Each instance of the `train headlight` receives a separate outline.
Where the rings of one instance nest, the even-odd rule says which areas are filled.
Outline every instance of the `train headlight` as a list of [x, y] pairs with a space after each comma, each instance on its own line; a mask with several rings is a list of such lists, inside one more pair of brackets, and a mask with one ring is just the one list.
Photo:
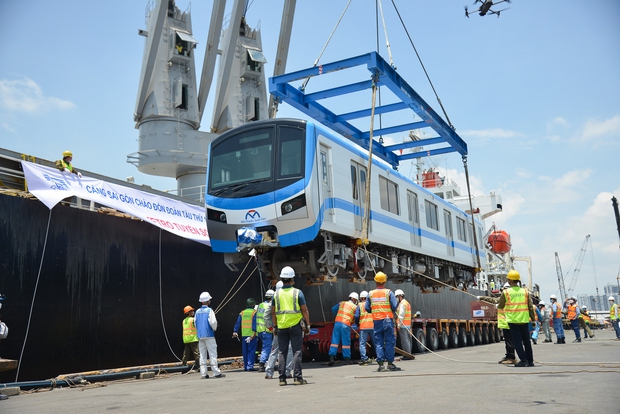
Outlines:
[[219, 219], [220, 221], [225, 223], [226, 221], [226, 215], [225, 213], [221, 213], [219, 217]]
[[222, 223], [227, 223], [227, 217], [225, 212], [211, 209], [207, 209], [207, 216], [208, 220], [221, 222]]
[[281, 204], [281, 211], [282, 215], [285, 215], [302, 208], [306, 206], [306, 199], [304, 193], [298, 196], [286, 201]]
[[288, 213], [290, 213], [293, 209], [293, 208], [292, 204], [288, 203], [285, 203], [283, 207], [285, 212]]

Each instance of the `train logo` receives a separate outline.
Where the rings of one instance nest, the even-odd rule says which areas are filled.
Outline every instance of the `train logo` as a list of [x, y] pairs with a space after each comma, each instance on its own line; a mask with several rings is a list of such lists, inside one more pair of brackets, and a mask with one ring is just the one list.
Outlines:
[[241, 222], [246, 223], [256, 222], [261, 220], [261, 217], [258, 211], [254, 210], [250, 210], [246, 213], [245, 218], [245, 219]]

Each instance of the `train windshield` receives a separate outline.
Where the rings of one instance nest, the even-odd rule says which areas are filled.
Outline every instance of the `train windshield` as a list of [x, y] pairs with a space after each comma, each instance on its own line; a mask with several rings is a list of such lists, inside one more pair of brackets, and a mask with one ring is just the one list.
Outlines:
[[248, 130], [232, 135], [212, 146], [210, 157], [211, 161], [208, 193], [215, 196], [228, 197], [242, 197], [261, 194], [280, 188], [294, 180], [298, 180], [303, 174], [304, 133], [303, 129], [296, 127], [270, 125], [265, 127]]

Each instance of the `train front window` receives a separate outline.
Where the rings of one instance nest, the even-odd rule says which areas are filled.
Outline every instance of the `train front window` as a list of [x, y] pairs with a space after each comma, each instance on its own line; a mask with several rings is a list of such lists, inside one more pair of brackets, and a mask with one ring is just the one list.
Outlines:
[[299, 128], [281, 126], [279, 129], [279, 158], [278, 179], [298, 178], [302, 176], [304, 165], [304, 131]]
[[212, 147], [211, 152], [211, 167], [209, 181], [209, 192], [218, 192], [243, 183], [258, 181], [272, 181], [273, 128], [262, 128], [245, 132], [231, 137]]

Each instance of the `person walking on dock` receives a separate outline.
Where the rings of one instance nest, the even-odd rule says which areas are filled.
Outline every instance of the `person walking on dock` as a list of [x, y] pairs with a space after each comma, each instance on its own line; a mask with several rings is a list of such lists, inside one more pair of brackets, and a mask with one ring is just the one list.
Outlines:
[[207, 292], [202, 292], [199, 298], [202, 305], [195, 313], [195, 322], [199, 341], [200, 361], [200, 366], [201, 378], [205, 379], [209, 378], [207, 371], [207, 358], [209, 358], [212, 372], [215, 378], [222, 378], [226, 376], [219, 370], [217, 359], [217, 345], [214, 334], [217, 329], [217, 320], [214, 312], [209, 306], [212, 299], [211, 295]]
[[[506, 319], [505, 310], [497, 308], [497, 316], [498, 328], [502, 330], [502, 334], [504, 338], [505, 348], [505, 356], [498, 362], [499, 364], [512, 365], [517, 363], [516, 359], [514, 346], [512, 336], [510, 332], [510, 328]], [[477, 296], [477, 299], [493, 304], [497, 307], [504, 289], [511, 287], [507, 282], [500, 288], [500, 297]]]
[[[382, 272], [378, 272], [375, 276], [376, 288], [369, 293], [369, 299], [366, 303], [365, 307], [366, 311], [372, 313], [374, 330], [374, 342], [379, 372], [388, 371], [397, 371], [402, 370], [394, 364], [394, 348], [395, 344], [394, 321], [394, 312], [396, 311], [398, 303], [394, 294], [391, 290], [385, 288], [384, 286], [387, 281], [387, 276]], [[384, 364], [387, 360], [388, 365], [386, 369]]]
[[580, 314], [580, 310], [578, 304], [577, 306], [576, 298], [572, 297], [566, 300], [564, 306], [567, 310], [567, 316], [571, 324], [571, 328], [572, 328], [575, 334], [575, 338], [574, 343], [578, 343], [581, 342], [580, 331], [579, 326], [579, 322], [578, 318]]
[[[411, 355], [412, 349], [412, 343], [411, 324], [412, 320], [411, 307], [410, 303], [405, 299], [403, 290], [398, 289], [394, 292], [398, 302], [398, 306], [396, 312], [396, 318], [398, 330], [398, 334], [400, 338], [401, 344], [403, 350]], [[403, 359], [411, 359], [405, 356]]]
[[513, 366], [517, 367], [533, 367], [534, 365], [532, 346], [528, 329], [528, 325], [531, 320], [535, 320], [535, 316], [532, 301], [529, 292], [519, 286], [520, 278], [519, 272], [513, 269], [509, 271], [507, 277], [510, 287], [504, 290], [500, 298], [498, 309], [503, 309], [509, 326], [513, 341], [515, 350], [519, 357], [520, 361]]
[[255, 371], [254, 366], [258, 339], [256, 333], [256, 309], [255, 311], [256, 301], [252, 298], [248, 298], [246, 302], [246, 307], [239, 315], [233, 329], [232, 338], [239, 338], [238, 332], [241, 332], [241, 339], [244, 371]]
[[[273, 339], [271, 349], [265, 368], [265, 379], [272, 379], [275, 371], [276, 364], [279, 354], [279, 344], [276, 327], [274, 325], [273, 334], [274, 338]], [[292, 378], [291, 372], [293, 369], [293, 359], [292, 346], [289, 345], [286, 360], [286, 364], [285, 373], [287, 378]], [[272, 301], [269, 308], [265, 312], [265, 317], [270, 318], [272, 326], [273, 324], [272, 316], [273, 310]], [[278, 281], [275, 286], [275, 290], [276, 292], [283, 287], [283, 281]]]
[[554, 329], [557, 339], [556, 344], [565, 344], [565, 334], [563, 326], [562, 313], [562, 307], [557, 301], [556, 295], [551, 295], [550, 297], [551, 305], [550, 314]]
[[199, 370], [200, 364], [200, 360], [199, 343], [194, 319], [195, 311], [190, 305], [184, 307], [184, 313], [186, 316], [183, 321], [182, 328], [183, 326], [183, 334], [184, 350], [182, 360], [182, 365], [185, 366], [190, 358], [194, 358], [194, 363], [193, 370]]
[[359, 319], [359, 309], [358, 305], [359, 296], [355, 291], [349, 294], [349, 300], [340, 302], [336, 304], [332, 307], [332, 313], [336, 314], [335, 322], [333, 326], [330, 348], [328, 353], [329, 357], [328, 365], [333, 367], [338, 348], [341, 344], [342, 348], [342, 354], [346, 364], [350, 364], [351, 358], [351, 328]]
[[[286, 357], [289, 347], [289, 341], [293, 352], [293, 367], [294, 385], [304, 385], [308, 382], [302, 377], [302, 355], [303, 333], [309, 334], [310, 325], [309, 313], [304, 295], [300, 290], [293, 287], [295, 274], [293, 268], [286, 266], [281, 270], [280, 277], [283, 282], [283, 287], [275, 292], [273, 302], [272, 321], [277, 328], [279, 347], [279, 356], [278, 360], [279, 370], [279, 385], [283, 386], [287, 385], [286, 376]], [[302, 329], [302, 317], [305, 321], [305, 325]]]
[[261, 342], [261, 352], [259, 360], [259, 372], [265, 372], [265, 365], [267, 362], [272, 348], [273, 338], [273, 323], [271, 317], [271, 303], [275, 292], [271, 288], [265, 292], [265, 300], [258, 305], [256, 312], [256, 329], [257, 335]]
[[553, 342], [552, 336], [550, 328], [550, 312], [546, 305], [545, 301], [539, 301], [538, 307], [542, 316], [541, 322], [543, 330], [545, 337], [544, 343], [548, 343]]
[[620, 342], [620, 311], [618, 306], [615, 302], [615, 298], [613, 296], [609, 296], [608, 301], [610, 305], [610, 321], [616, 333], [616, 340]]
[[360, 365], [364, 366], [369, 364], [369, 360], [367, 348], [367, 341], [371, 340], [371, 347], [374, 342], [374, 331], [372, 314], [371, 312], [367, 312], [365, 306], [368, 295], [368, 291], [363, 291], [359, 294], [360, 300], [360, 304], [359, 308], [360, 312], [359, 321], [359, 349], [361, 358]]

